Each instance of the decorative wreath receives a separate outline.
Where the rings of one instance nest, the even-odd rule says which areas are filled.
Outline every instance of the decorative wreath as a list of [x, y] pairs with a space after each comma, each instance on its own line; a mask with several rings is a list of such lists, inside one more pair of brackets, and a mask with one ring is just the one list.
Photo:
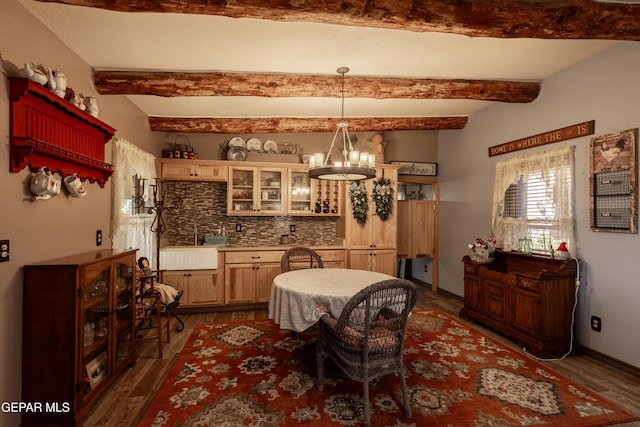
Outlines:
[[368, 206], [368, 199], [364, 182], [360, 181], [353, 181], [349, 187], [349, 196], [352, 206], [354, 218], [362, 228], [365, 225], [367, 220]]
[[376, 214], [384, 221], [388, 219], [392, 212], [393, 194], [391, 186], [391, 180], [382, 177], [375, 181], [372, 197], [376, 207]]

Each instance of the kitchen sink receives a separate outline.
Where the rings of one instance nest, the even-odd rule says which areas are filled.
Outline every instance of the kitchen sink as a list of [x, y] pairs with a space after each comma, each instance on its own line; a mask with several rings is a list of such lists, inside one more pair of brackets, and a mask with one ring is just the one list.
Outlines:
[[218, 263], [218, 247], [208, 245], [206, 246], [171, 246], [160, 249], [160, 269], [165, 270], [187, 270], [210, 269], [217, 269]]

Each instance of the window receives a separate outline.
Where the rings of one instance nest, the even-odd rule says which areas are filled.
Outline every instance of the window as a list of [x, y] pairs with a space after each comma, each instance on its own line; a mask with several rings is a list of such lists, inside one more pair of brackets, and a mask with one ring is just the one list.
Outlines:
[[[139, 256], [144, 256], [151, 260], [155, 253], [156, 239], [150, 229], [154, 216], [146, 214], [138, 214], [134, 209], [132, 198], [135, 192], [134, 188], [137, 177], [148, 178], [147, 182], [156, 177], [155, 164], [155, 157], [136, 146], [121, 138], [113, 138], [113, 158], [116, 168], [112, 178], [112, 248], [116, 250], [123, 250], [137, 248]], [[149, 194], [149, 187], [144, 193]]]
[[519, 239], [526, 238], [531, 239], [532, 252], [549, 254], [551, 248], [556, 249], [561, 242], [567, 242], [569, 248], [575, 248], [574, 225], [574, 147], [567, 147], [556, 150], [518, 157], [497, 163], [494, 194], [493, 231], [499, 243], [506, 248], [517, 249]]

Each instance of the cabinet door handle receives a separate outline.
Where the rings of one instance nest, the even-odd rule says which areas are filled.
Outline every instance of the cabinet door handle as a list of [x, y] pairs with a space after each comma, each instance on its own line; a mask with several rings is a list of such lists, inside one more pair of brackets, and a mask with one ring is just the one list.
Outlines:
[[522, 281], [523, 286], [527, 288], [531, 288], [533, 284], [532, 282], [525, 280]]
[[260, 256], [251, 256], [252, 259], [259, 259], [262, 257]]

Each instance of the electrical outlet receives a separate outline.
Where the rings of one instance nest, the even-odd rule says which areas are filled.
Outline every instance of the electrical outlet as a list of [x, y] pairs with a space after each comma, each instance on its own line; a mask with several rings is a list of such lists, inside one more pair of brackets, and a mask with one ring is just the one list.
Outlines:
[[0, 262], [5, 262], [10, 260], [10, 249], [9, 240], [0, 240]]
[[296, 231], [296, 225], [294, 224], [290, 224], [290, 233], [295, 233]]
[[424, 267], [424, 272], [427, 273], [428, 271], [428, 264], [425, 264]]
[[592, 330], [597, 332], [601, 332], [602, 324], [601, 318], [600, 318], [596, 316], [592, 316], [591, 319], [591, 328]]
[[236, 224], [236, 227], [235, 228], [236, 232], [242, 232], [242, 224]]
[[96, 232], [96, 246], [101, 246], [102, 244], [102, 230], [98, 229]]

